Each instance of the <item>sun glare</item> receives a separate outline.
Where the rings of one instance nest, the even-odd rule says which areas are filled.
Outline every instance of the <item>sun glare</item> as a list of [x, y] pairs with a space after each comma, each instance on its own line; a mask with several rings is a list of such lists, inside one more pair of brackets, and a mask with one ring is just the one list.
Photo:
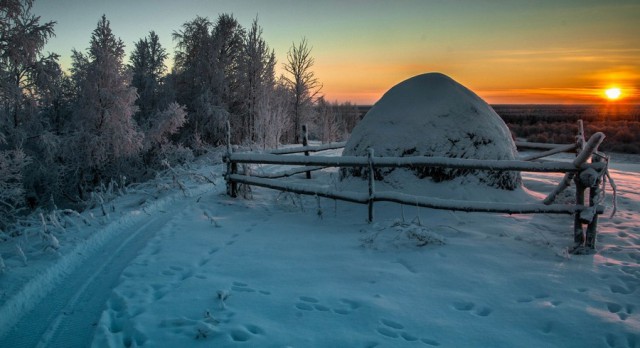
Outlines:
[[614, 100], [618, 99], [621, 95], [621, 90], [618, 88], [610, 88], [605, 91], [606, 97], [610, 100]]

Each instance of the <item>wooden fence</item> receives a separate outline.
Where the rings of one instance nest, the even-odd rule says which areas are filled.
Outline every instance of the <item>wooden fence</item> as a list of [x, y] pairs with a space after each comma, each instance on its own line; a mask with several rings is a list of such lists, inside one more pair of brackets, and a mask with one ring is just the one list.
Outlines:
[[[568, 214], [574, 216], [574, 239], [576, 246], [572, 252], [578, 253], [587, 252], [595, 247], [597, 229], [598, 215], [603, 213], [604, 208], [600, 203], [602, 195], [601, 184], [607, 169], [606, 156], [596, 150], [605, 137], [603, 133], [594, 133], [587, 142], [584, 138], [582, 122], [579, 121], [579, 133], [575, 144], [562, 145], [516, 142], [518, 148], [531, 148], [545, 151], [514, 160], [482, 160], [438, 157], [375, 157], [373, 149], [369, 149], [368, 156], [310, 156], [309, 152], [314, 152], [344, 147], [344, 143], [329, 144], [313, 147], [308, 145], [305, 134], [303, 147], [275, 150], [265, 153], [234, 153], [229, 143], [224, 160], [227, 164], [227, 194], [236, 198], [238, 184], [257, 186], [300, 194], [312, 195], [368, 205], [368, 222], [374, 221], [374, 202], [385, 201], [436, 209], [471, 212], [485, 212], [515, 214]], [[397, 192], [376, 192], [374, 182], [374, 170], [383, 167], [403, 168], [430, 167], [440, 167], [460, 169], [532, 172], [564, 173], [564, 177], [553, 191], [540, 203], [505, 203], [453, 200], [411, 195]], [[295, 183], [276, 179], [304, 173], [308, 179], [311, 171], [323, 169], [329, 167], [355, 167], [366, 168], [368, 175], [368, 192], [339, 191], [317, 186]], [[268, 164], [294, 166], [298, 167], [271, 174], [252, 174], [248, 172], [238, 173], [238, 164]], [[576, 204], [554, 204], [556, 197], [572, 183], [576, 185]], [[560, 152], [575, 152], [577, 157], [571, 162], [531, 162]], [[585, 190], [589, 188], [589, 204], [585, 205]], [[282, 156], [282, 154], [304, 153], [304, 155]]]

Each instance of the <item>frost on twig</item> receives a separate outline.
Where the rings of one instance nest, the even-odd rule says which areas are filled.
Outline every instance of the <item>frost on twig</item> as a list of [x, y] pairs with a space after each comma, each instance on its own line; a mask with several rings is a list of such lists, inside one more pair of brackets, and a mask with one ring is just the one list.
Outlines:
[[49, 231], [43, 214], [41, 213], [39, 214], [41, 221], [42, 225], [41, 236], [45, 244], [44, 249], [45, 250], [49, 249], [56, 250], [60, 247], [58, 239]]
[[224, 290], [218, 290], [217, 293], [217, 299], [219, 300], [219, 304], [221, 309], [225, 309], [226, 308], [226, 304], [225, 301], [230, 297], [230, 293]]
[[204, 214], [216, 228], [220, 228], [221, 226], [214, 217], [209, 214], [209, 212], [205, 211], [204, 210]]
[[16, 243], [15, 246], [16, 253], [19, 259], [22, 261], [23, 265], [23, 266], [27, 266], [27, 260], [26, 256], [23, 251], [22, 248], [19, 243]]

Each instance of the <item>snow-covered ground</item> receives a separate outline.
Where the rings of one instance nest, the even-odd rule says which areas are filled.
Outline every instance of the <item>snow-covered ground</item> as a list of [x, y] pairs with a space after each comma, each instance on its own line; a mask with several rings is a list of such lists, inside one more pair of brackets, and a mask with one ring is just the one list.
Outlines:
[[[204, 163], [191, 170], [215, 179], [216, 186], [183, 173], [180, 179], [184, 189], [170, 181], [133, 190], [109, 203], [109, 216], [102, 216], [100, 209], [84, 214], [91, 226], [74, 217], [75, 225], [54, 232], [61, 244], [59, 251], [43, 250], [40, 240], [23, 241], [28, 260], [25, 267], [10, 243], [0, 243], [0, 250], [8, 269], [0, 277], [0, 347], [41, 346], [113, 346], [184, 347], [188, 346], [319, 347], [640, 347], [640, 164], [637, 157], [627, 155], [622, 162], [613, 161], [611, 172], [619, 188], [617, 216], [600, 219], [597, 254], [586, 256], [568, 256], [565, 249], [572, 244], [572, 217], [561, 215], [511, 215], [451, 212], [382, 203], [375, 205], [375, 224], [366, 224], [366, 206], [254, 188], [249, 199], [232, 199], [224, 194], [223, 166]], [[561, 177], [553, 174], [523, 174], [526, 190], [513, 194], [532, 199], [548, 193]], [[488, 200], [505, 200], [491, 188], [469, 192], [454, 182], [448, 186], [460, 198], [481, 194]], [[337, 185], [335, 171], [314, 172], [314, 181], [327, 185]], [[273, 170], [269, 165], [256, 170]]]

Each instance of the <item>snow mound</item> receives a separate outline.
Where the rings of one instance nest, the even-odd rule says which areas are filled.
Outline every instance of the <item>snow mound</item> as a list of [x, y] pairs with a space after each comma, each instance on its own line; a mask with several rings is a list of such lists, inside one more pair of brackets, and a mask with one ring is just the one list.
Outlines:
[[[428, 73], [413, 77], [398, 84], [386, 92], [383, 96], [356, 126], [343, 151], [343, 156], [367, 156], [367, 148], [373, 148], [376, 156], [394, 157], [419, 156], [497, 160], [514, 160], [517, 156], [517, 151], [509, 129], [503, 121], [487, 103], [473, 92], [444, 74], [438, 73]], [[519, 172], [491, 171], [479, 171], [460, 169], [438, 168], [414, 168], [410, 170], [420, 179], [428, 177], [437, 182], [450, 180], [459, 177], [475, 177], [477, 182], [493, 187], [512, 190], [520, 186], [521, 178]], [[400, 169], [393, 169], [376, 170], [376, 179], [384, 179]], [[347, 176], [367, 176], [363, 168], [342, 172]]]

